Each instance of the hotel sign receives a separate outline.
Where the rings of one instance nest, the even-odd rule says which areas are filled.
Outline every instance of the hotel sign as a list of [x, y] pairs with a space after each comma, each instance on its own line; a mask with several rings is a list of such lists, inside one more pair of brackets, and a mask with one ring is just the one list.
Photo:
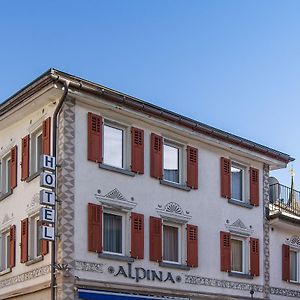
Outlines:
[[55, 241], [55, 204], [56, 196], [55, 192], [56, 182], [56, 174], [55, 176], [56, 164], [55, 157], [47, 155], [41, 155], [41, 165], [42, 171], [40, 175], [40, 186], [44, 188], [40, 192], [40, 204], [44, 206], [40, 210], [40, 220], [42, 225], [41, 228], [41, 240]]
[[144, 280], [153, 281], [166, 282], [170, 282], [174, 284], [177, 282], [178, 284], [182, 280], [181, 276], [177, 275], [175, 275], [171, 272], [167, 272], [159, 271], [151, 269], [147, 269], [142, 267], [134, 267], [133, 268], [132, 263], [128, 263], [126, 267], [122, 266], [118, 266], [118, 270], [115, 270], [115, 268], [111, 266], [108, 268], [108, 272], [112, 274], [116, 277], [122, 277], [134, 280], [135, 282], [139, 282]]

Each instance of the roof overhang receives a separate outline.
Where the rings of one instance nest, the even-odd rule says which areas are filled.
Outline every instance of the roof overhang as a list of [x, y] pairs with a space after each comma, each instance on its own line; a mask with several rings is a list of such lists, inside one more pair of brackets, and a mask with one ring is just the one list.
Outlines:
[[64, 84], [67, 80], [70, 88], [99, 97], [103, 98], [108, 101], [112, 102], [172, 123], [187, 128], [192, 131], [199, 133], [211, 139], [244, 149], [249, 152], [254, 152], [271, 159], [269, 163], [272, 169], [285, 167], [288, 163], [294, 160], [291, 156], [276, 150], [251, 141], [202, 123], [192, 119], [141, 100], [83, 79], [54, 69], [50, 69], [5, 101], [0, 106], [0, 117], [8, 113], [15, 108], [20, 106], [27, 99], [50, 84], [59, 83]]

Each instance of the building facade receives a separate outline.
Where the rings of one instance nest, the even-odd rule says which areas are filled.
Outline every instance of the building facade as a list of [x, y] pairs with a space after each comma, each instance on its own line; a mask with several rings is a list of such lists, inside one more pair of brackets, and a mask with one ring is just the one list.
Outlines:
[[[288, 155], [211, 127], [129, 96], [62, 72], [51, 69], [0, 105], [0, 137], [1, 179], [0, 215], [1, 247], [0, 299], [111, 299], [140, 298], [242, 299], [281, 299], [288, 297], [300, 298], [298, 252], [300, 251], [298, 193], [292, 189], [286, 190], [276, 182], [270, 186], [269, 171], [285, 167], [293, 159]], [[40, 179], [42, 154], [56, 157], [56, 232], [55, 247], [49, 242], [40, 240], [41, 228], [40, 213]]]

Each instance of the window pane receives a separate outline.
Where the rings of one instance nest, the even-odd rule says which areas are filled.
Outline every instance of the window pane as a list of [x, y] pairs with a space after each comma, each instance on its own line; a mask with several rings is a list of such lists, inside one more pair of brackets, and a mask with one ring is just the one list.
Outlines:
[[37, 168], [36, 171], [39, 171], [40, 169], [40, 159], [42, 152], [42, 135], [39, 135], [37, 138], [37, 145], [36, 160], [36, 164]]
[[231, 190], [232, 198], [238, 200], [242, 200], [242, 187], [243, 171], [242, 169], [235, 167], [231, 167]]
[[236, 240], [232, 239], [231, 242], [231, 262], [232, 266], [231, 267], [232, 271], [241, 272], [243, 272], [243, 242], [239, 240]]
[[167, 261], [171, 261], [178, 262], [178, 228], [170, 226], [164, 225], [163, 228], [163, 259]]
[[41, 229], [39, 225], [40, 224], [39, 220], [36, 220], [36, 256], [42, 255], [41, 254], [41, 240], [39, 238], [39, 234]]
[[5, 268], [8, 268], [10, 264], [10, 235], [7, 235], [6, 238], [6, 263]]
[[11, 181], [11, 160], [9, 160], [11, 159], [7, 160], [6, 167], [6, 183], [5, 192], [9, 192], [10, 191]]
[[103, 239], [104, 245], [103, 244], [104, 251], [112, 252], [117, 253], [122, 253], [122, 218], [121, 216], [104, 213], [104, 229], [103, 231], [104, 235]]
[[109, 126], [105, 125], [104, 128], [104, 162], [105, 164], [121, 168], [123, 167], [123, 130]]
[[164, 144], [164, 179], [168, 181], [179, 183], [179, 149], [173, 146], [168, 145]]
[[297, 252], [293, 251], [290, 251], [290, 280], [295, 281], [299, 280], [298, 279], [297, 272]]

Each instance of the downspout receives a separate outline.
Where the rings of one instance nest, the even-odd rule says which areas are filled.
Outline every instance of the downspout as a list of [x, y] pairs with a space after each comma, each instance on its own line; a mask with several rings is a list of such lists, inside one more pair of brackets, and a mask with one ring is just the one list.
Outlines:
[[[59, 114], [64, 101], [66, 99], [69, 89], [69, 84], [68, 80], [63, 82], [64, 88], [64, 92], [61, 98], [58, 103], [53, 115], [53, 130], [52, 135], [53, 139], [52, 148], [52, 154], [56, 159], [57, 155], [57, 131], [58, 127], [57, 123], [58, 117]], [[51, 300], [55, 300], [56, 292], [56, 278], [55, 274], [56, 254], [56, 250], [55, 239], [52, 243], [51, 252]], [[57, 200], [55, 204], [56, 219], [57, 221]], [[57, 231], [55, 228], [55, 238], [56, 240]], [[57, 196], [57, 181], [55, 190]], [[56, 80], [58, 80], [60, 76], [57, 76]]]

